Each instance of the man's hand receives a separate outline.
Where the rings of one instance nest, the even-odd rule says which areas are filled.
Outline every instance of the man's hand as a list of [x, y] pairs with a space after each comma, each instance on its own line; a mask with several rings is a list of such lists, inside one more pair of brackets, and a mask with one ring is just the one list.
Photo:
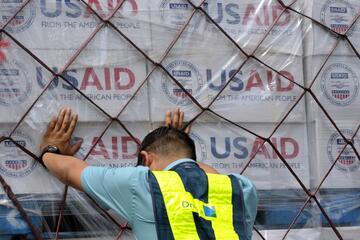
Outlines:
[[184, 129], [183, 130], [184, 112], [179, 110], [181, 109], [177, 107], [173, 113], [171, 111], [167, 111], [165, 117], [165, 126], [167, 127], [171, 127], [177, 129], [182, 130], [187, 134], [189, 134], [191, 129], [191, 125], [188, 126]]
[[55, 146], [59, 149], [61, 154], [68, 155], [74, 155], [80, 148], [83, 140], [78, 140], [72, 147], [70, 144], [71, 137], [74, 131], [78, 118], [78, 114], [72, 114], [71, 108], [62, 108], [59, 113], [58, 117], [53, 117], [51, 121], [49, 122], [48, 127], [43, 137], [42, 142], [40, 146], [41, 153], [49, 145]]

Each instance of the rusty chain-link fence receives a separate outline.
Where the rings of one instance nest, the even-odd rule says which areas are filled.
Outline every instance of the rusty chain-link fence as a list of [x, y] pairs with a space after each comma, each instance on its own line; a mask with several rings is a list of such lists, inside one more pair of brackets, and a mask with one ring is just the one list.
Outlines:
[[[360, 32], [358, 23], [360, 4], [355, 1], [336, 0], [318, 1], [297, 0], [215, 1], [180, 0], [172, 1], [96, 1], [48, 1], [42, 0], [10, 1], [0, 0], [0, 58], [1, 152], [1, 182], [4, 192], [18, 211], [36, 239], [65, 237], [64, 233], [70, 225], [85, 226], [73, 232], [89, 232], [87, 236], [101, 238], [106, 235], [120, 240], [128, 226], [81, 194], [56, 182], [35, 160], [38, 156], [37, 144], [48, 121], [62, 106], [69, 106], [79, 113], [79, 127], [75, 135], [85, 139], [78, 157], [95, 165], [130, 166], [135, 163], [136, 144], [152, 128], [160, 124], [165, 110], [180, 106], [185, 112], [188, 123], [193, 125], [193, 138], [197, 145], [198, 158], [223, 172], [237, 172], [249, 177], [258, 188], [260, 200], [258, 215], [254, 230], [255, 239], [344, 239], [342, 228], [359, 226], [359, 217], [351, 217], [351, 212], [358, 213], [359, 161], [359, 118], [358, 77]], [[271, 229], [282, 229], [275, 237], [271, 235]], [[35, 202], [34, 210], [29, 210], [28, 202]], [[336, 201], [327, 201], [329, 196], [335, 197]], [[300, 230], [310, 230], [309, 236]], [[360, 229], [354, 235], [360, 236]]]

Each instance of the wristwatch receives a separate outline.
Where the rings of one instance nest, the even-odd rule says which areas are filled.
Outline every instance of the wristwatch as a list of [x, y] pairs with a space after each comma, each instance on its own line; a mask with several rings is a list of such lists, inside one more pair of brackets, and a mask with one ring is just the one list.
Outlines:
[[60, 152], [59, 148], [53, 145], [48, 145], [43, 151], [39, 159], [39, 162], [46, 168], [47, 168], [44, 163], [43, 158], [43, 157], [45, 154], [46, 153], [51, 153], [60, 154]]

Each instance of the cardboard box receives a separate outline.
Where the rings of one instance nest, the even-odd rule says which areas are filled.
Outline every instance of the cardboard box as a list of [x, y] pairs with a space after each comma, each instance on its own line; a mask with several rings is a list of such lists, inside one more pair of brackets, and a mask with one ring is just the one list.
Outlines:
[[[277, 156], [270, 145], [266, 144], [262, 147], [261, 140], [250, 134], [234, 126], [220, 122], [216, 124], [195, 124], [192, 129], [191, 136], [194, 140], [196, 145], [198, 161], [204, 162], [210, 165], [222, 173], [240, 173], [243, 169], [248, 161], [253, 157], [257, 150], [259, 150], [257, 154], [243, 174], [251, 179], [259, 190], [266, 189], [275, 189], [300, 188], [300, 186], [289, 172], [282, 161]], [[302, 124], [289, 123], [282, 126], [273, 136], [271, 140], [296, 174], [301, 179], [305, 186], [309, 186], [309, 167], [308, 158], [306, 125]], [[257, 132], [261, 135], [275, 126], [271, 124], [261, 124], [247, 123], [241, 125], [247, 128], [257, 129]]]
[[[147, 76], [147, 63], [141, 55], [135, 51], [110, 51], [104, 52], [100, 50], [85, 50], [73, 64], [61, 75], [74, 86], [72, 86], [59, 77], [53, 78], [50, 72], [36, 62], [28, 55], [21, 50], [12, 42], [6, 38], [11, 44], [9, 48], [4, 50], [7, 61], [0, 63], [0, 112], [9, 112], [12, 114], [1, 114], [0, 118], [0, 122], [17, 122], [42, 92], [45, 87], [52, 78], [52, 83], [36, 104], [35, 108], [44, 108], [37, 110], [42, 111], [46, 110], [45, 115], [53, 114], [57, 114], [58, 109], [62, 106], [70, 106], [74, 111], [78, 112], [81, 121], [100, 121], [104, 116], [94, 105], [87, 100], [78, 92], [73, 88], [75, 87], [83, 93], [112, 117], [116, 117], [129, 100], [132, 99], [135, 93]], [[127, 110], [122, 117], [123, 120], [132, 120], [143, 121], [149, 119], [147, 103], [148, 102], [147, 91], [138, 101], [136, 97], [134, 101], [139, 103], [137, 107], [132, 106], [132, 109]], [[142, 116], [135, 116], [134, 112], [143, 112]], [[35, 121], [45, 116], [37, 116], [34, 120]], [[60, 69], [54, 67], [55, 72]], [[51, 118], [44, 118], [45, 122]], [[95, 41], [94, 45], [98, 45]]]
[[[116, 117], [129, 101], [133, 99], [135, 93], [147, 76], [147, 66], [142, 57], [135, 52], [126, 52], [122, 51], [117, 53], [118, 60], [113, 62], [107, 60], [102, 63], [93, 64], [89, 63], [83, 65], [77, 63], [64, 73], [65, 78], [73, 84], [83, 93], [112, 117]], [[82, 117], [82, 121], [99, 121], [98, 113], [93, 114], [85, 111], [86, 106], [93, 106], [90, 102], [83, 97], [68, 84], [62, 80], [56, 79], [47, 94], [51, 95], [50, 100], [57, 100], [61, 106], [71, 106]], [[136, 109], [132, 106], [134, 112], [144, 112], [143, 116], [122, 116], [126, 120], [132, 120], [143, 121], [148, 119], [148, 114], [145, 114], [147, 110], [147, 97], [145, 93], [142, 99], [136, 98], [132, 101], [140, 101], [139, 105]], [[146, 88], [146, 84], [142, 87]]]
[[[275, 122], [280, 121], [295, 103], [303, 90], [292, 82], [266, 67], [250, 59], [243, 67], [241, 71], [233, 78], [233, 80], [216, 99], [211, 107], [214, 111], [235, 122]], [[229, 61], [229, 55], [225, 54], [217, 54], [215, 59], [204, 59], [204, 56], [190, 54], [181, 58], [169, 57], [164, 63], [166, 68], [200, 104], [205, 107], [211, 103], [221, 89], [224, 88], [239, 66], [237, 62], [233, 60]], [[186, 109], [186, 113], [190, 116], [196, 115], [199, 111], [195, 105], [180, 87], [176, 85], [172, 79], [163, 74], [150, 82], [151, 88], [150, 94], [151, 98], [151, 112], [153, 121], [161, 121], [164, 116], [157, 114], [174, 107], [180, 107]], [[270, 64], [277, 62], [277, 66], [284, 65], [281, 73], [298, 84], [303, 85], [302, 59], [299, 57], [289, 60], [290, 55], [272, 55], [267, 58]], [[304, 102], [300, 102], [301, 107], [297, 108], [288, 120], [292, 122], [303, 122], [305, 119], [305, 109]], [[219, 67], [219, 63], [224, 63], [224, 67]]]
[[[360, 49], [359, 40], [360, 36], [359, 21], [356, 22], [348, 32], [347, 31], [358, 14], [360, 7], [359, 1], [355, 0], [309, 0], [306, 5], [305, 14], [313, 18], [338, 33], [343, 34], [347, 32], [347, 35], [351, 41], [358, 50]], [[334, 34], [330, 34], [329, 31], [321, 29], [318, 25], [314, 23], [312, 28], [309, 28], [304, 45], [306, 45], [306, 55], [310, 55], [329, 54], [336, 40]], [[339, 50], [344, 55], [348, 55], [348, 50], [340, 45]]]
[[17, 122], [25, 113], [41, 92], [41, 88], [38, 87], [37, 80], [37, 71], [42, 71], [42, 77], [48, 81], [51, 77], [50, 73], [38, 63], [34, 61], [31, 57], [22, 50], [13, 42], [8, 37], [3, 37], [2, 41], [7, 44], [7, 48], [2, 48], [0, 52], [4, 55], [4, 59], [0, 63], [0, 122]]
[[[257, 0], [255, 1], [246, 0], [241, 2], [232, 0], [233, 1], [207, 1], [202, 6], [215, 22], [227, 32], [246, 52], [251, 53], [264, 36], [266, 32], [278, 18], [278, 21], [266, 40], [272, 43], [273, 52], [286, 54], [290, 53], [294, 54], [294, 43], [297, 42], [301, 45], [301, 20], [289, 11], [284, 12], [280, 17], [283, 9], [279, 3], [273, 1], [269, 2]], [[187, 1], [180, 0], [174, 1], [170, 1], [156, 0], [151, 7], [151, 19], [155, 26], [153, 28], [153, 38], [154, 50], [163, 52], [173, 39], [192, 13], [193, 9]], [[182, 37], [186, 39], [189, 32], [194, 35], [190, 37], [197, 43], [188, 44], [188, 48], [196, 49], [200, 48], [205, 50], [211, 48], [221, 50], [226, 43], [226, 40], [217, 45], [211, 45], [211, 42], [217, 39], [226, 39], [222, 35], [217, 27], [207, 19], [204, 14], [196, 13], [190, 22], [185, 32]], [[170, 33], [166, 33], [165, 38], [158, 34], [163, 28], [170, 29]], [[301, 46], [296, 54], [301, 56]]]
[[[337, 56], [332, 56], [327, 62], [316, 79], [311, 89], [318, 99], [321, 104], [335, 121], [340, 124], [342, 120], [353, 121], [355, 125], [359, 123], [356, 119], [360, 119], [360, 114], [358, 110], [360, 106], [359, 88], [360, 76], [360, 71], [358, 65], [360, 62], [357, 57]], [[319, 64], [324, 59], [320, 56], [314, 56], [305, 59], [307, 82], [308, 86], [319, 69], [313, 66]], [[310, 119], [310, 121], [316, 119], [323, 119], [323, 113], [319, 109], [315, 101], [312, 97], [308, 97], [308, 112]]]
[[[55, 66], [61, 69], [65, 64], [76, 51], [86, 40], [96, 28], [100, 21], [91, 11], [86, 5], [80, 2], [72, 2], [42, 1], [38, 0], [36, 1], [31, 1], [21, 12], [18, 16], [6, 29], [11, 34], [50, 66]], [[150, 35], [150, 30], [143, 22], [149, 21], [149, 13], [143, 9], [148, 9], [148, 1], [132, 1], [123, 5], [122, 11], [111, 20], [119, 29], [133, 38], [139, 39], [149, 44], [141, 46], [145, 49], [150, 47], [151, 40]], [[100, 16], [104, 17], [108, 16], [116, 4], [115, 1], [101, 1], [89, 2], [90, 6], [97, 11]], [[119, 40], [109, 43], [105, 42], [109, 39], [103, 38], [104, 43], [101, 49], [106, 51], [122, 50], [127, 48], [128, 44], [120, 44]], [[140, 12], [141, 17], [137, 19], [136, 16]], [[14, 5], [14, 3], [10, 2], [5, 5]], [[147, 15], [142, 15], [145, 11]], [[19, 4], [23, 2], [19, 0]]]
[[[0, 170], [1, 174], [7, 183], [11, 186], [12, 190], [15, 194], [24, 194], [28, 193], [33, 194], [60, 194], [64, 191], [64, 185], [55, 178], [35, 160], [20, 149], [12, 142], [9, 140], [5, 140], [0, 145]], [[35, 137], [25, 129], [20, 129], [14, 132], [13, 137], [16, 142], [36, 154], [40, 154], [38, 148], [40, 139]], [[4, 194], [3, 188], [0, 188], [0, 193]], [[3, 132], [3, 123], [1, 126]]]
[[[345, 141], [332, 125], [327, 121], [314, 121], [309, 126], [309, 147], [310, 145], [309, 153], [311, 165], [312, 186], [317, 187], [336, 159], [337, 159], [345, 144]], [[334, 167], [322, 186], [322, 188], [357, 188], [360, 186], [360, 182], [357, 176], [358, 176], [360, 169], [360, 162], [353, 150], [349, 145], [342, 154]], [[341, 125], [338, 126], [345, 137], [349, 139], [355, 134], [355, 130], [351, 127], [354, 125], [350, 122], [343, 121]], [[360, 141], [359, 134], [354, 137], [353, 143], [358, 152], [360, 148]]]

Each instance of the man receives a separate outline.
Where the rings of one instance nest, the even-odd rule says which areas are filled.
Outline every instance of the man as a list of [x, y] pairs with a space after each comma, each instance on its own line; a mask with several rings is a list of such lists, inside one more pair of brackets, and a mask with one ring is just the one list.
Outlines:
[[103, 206], [113, 210], [127, 220], [137, 238], [142, 240], [149, 239], [232, 239], [251, 240], [252, 228], [256, 215], [257, 197], [254, 185], [247, 179], [239, 175], [220, 175], [212, 168], [204, 164], [196, 163], [195, 145], [188, 135], [189, 127], [182, 132], [184, 113], [177, 108], [173, 114], [167, 112], [164, 126], [154, 130], [147, 135], [141, 144], [138, 156], [138, 166], [125, 168], [90, 167], [87, 163], [72, 156], [77, 152], [81, 145], [80, 141], [71, 147], [70, 140], [77, 122], [77, 114], [72, 114], [69, 107], [61, 110], [58, 116], [50, 121], [41, 145], [42, 154], [40, 158], [47, 169], [64, 183], [87, 193]]

